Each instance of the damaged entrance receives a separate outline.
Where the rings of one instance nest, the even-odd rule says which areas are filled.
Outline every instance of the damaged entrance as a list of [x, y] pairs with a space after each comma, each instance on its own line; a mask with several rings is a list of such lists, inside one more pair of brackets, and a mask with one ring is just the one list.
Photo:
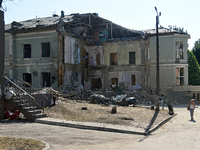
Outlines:
[[42, 86], [45, 87], [50, 87], [51, 83], [50, 82], [50, 78], [51, 74], [49, 73], [42, 73]]
[[26, 83], [30, 84], [28, 85], [24, 85], [27, 87], [29, 87], [29, 85], [33, 84], [32, 83], [32, 77], [30, 73], [23, 73], [23, 79]]
[[92, 90], [97, 89], [102, 89], [102, 85], [101, 78], [94, 78], [96, 79], [91, 79], [91, 88]]

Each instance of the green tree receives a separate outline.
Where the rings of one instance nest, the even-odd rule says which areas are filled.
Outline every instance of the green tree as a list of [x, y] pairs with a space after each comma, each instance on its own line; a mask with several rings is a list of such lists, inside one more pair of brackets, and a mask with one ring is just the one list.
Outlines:
[[192, 53], [193, 52], [188, 50], [188, 60], [189, 68], [188, 66], [189, 81], [189, 85], [200, 85], [200, 72], [199, 63], [198, 63], [196, 58], [194, 54]]
[[192, 50], [193, 54], [195, 55], [198, 62], [200, 65], [200, 40], [199, 38], [196, 42], [195, 40], [194, 46]]

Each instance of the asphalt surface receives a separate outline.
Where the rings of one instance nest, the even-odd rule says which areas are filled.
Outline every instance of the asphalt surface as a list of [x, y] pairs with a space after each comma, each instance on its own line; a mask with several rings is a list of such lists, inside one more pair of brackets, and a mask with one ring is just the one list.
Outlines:
[[196, 150], [200, 149], [200, 108], [197, 104], [194, 115], [194, 121], [190, 120], [189, 112], [186, 108], [186, 105], [179, 107], [175, 107], [174, 110], [177, 115], [149, 135], [145, 136], [146, 135], [131, 134], [105, 131], [84, 129], [63, 126], [57, 125], [49, 125], [41, 123], [37, 123], [14, 121], [0, 122], [0, 136], [11, 136], [25, 138], [29, 138], [38, 139], [47, 142], [52, 150], [67, 150], [65, 149], [74, 150], [82, 149], [89, 150], [100, 150], [104, 149], [109, 150], [119, 149], [128, 150], [136, 149], [149, 150], [169, 150], [173, 149], [180, 150]]

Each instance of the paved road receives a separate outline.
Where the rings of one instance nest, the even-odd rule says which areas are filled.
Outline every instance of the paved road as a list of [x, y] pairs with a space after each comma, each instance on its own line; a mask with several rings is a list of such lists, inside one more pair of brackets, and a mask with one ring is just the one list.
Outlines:
[[138, 149], [145, 150], [169, 150], [173, 149], [180, 150], [196, 150], [200, 149], [200, 108], [198, 105], [195, 111], [194, 122], [190, 120], [189, 111], [186, 110], [186, 107], [180, 108], [174, 108], [177, 115], [167, 123], [154, 132], [150, 136], [136, 135], [126, 134], [106, 132], [101, 131], [87, 130], [70, 128], [66, 127], [47, 125], [36, 123], [18, 122], [0, 123], [0, 136], [10, 136], [26, 138], [32, 138], [42, 140], [50, 144], [50, 147], [54, 150], [67, 150], [65, 149], [74, 150], [82, 149], [91, 150], [100, 150], [104, 149], [109, 150], [119, 149], [126, 150]]

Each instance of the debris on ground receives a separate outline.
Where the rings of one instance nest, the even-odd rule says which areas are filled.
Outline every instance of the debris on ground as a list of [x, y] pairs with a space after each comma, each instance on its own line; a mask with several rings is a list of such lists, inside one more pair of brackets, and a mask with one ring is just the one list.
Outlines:
[[90, 98], [90, 102], [93, 103], [97, 104], [104, 103], [106, 99], [104, 95], [96, 94], [95, 93], [91, 95]]
[[[131, 90], [131, 91], [122, 90], [121, 88], [115, 85], [110, 85], [111, 90], [110, 92], [107, 88], [105, 91], [97, 91], [85, 90], [83, 86], [82, 85], [78, 86], [67, 85], [63, 86], [62, 86], [57, 90], [56, 90], [51, 87], [46, 87], [39, 91], [38, 91], [37, 95], [38, 93], [45, 94], [53, 94], [53, 96], [57, 98], [55, 99], [60, 102], [68, 101], [69, 99], [74, 100], [85, 100], [95, 104], [100, 104], [103, 106], [115, 105], [124, 106], [128, 106], [133, 105], [131, 106], [142, 105], [146, 105], [151, 106], [156, 103], [155, 102], [155, 94], [152, 95], [149, 91], [143, 88]], [[170, 104], [165, 103], [163, 96], [163, 94], [160, 98], [160, 105], [162, 104], [167, 106]], [[52, 101], [51, 106], [53, 106], [57, 104], [55, 101]]]
[[11, 119], [15, 119], [22, 118], [25, 116], [18, 110], [14, 110], [16, 111], [12, 112], [7, 109], [5, 109], [4, 112], [4, 118], [10, 120]]
[[33, 93], [31, 94], [52, 94], [56, 96], [60, 96], [60, 93], [56, 90], [55, 90], [51, 87], [46, 87], [41, 90]]
[[112, 107], [112, 111], [111, 112], [112, 114], [116, 114], [117, 112], [117, 111], [116, 107]]
[[74, 86], [68, 85], [66, 86], [62, 86], [59, 91], [59, 93], [60, 93], [62, 97], [67, 98], [79, 100], [77, 99], [88, 100], [89, 100], [90, 96], [92, 93], [92, 91], [90, 90], [85, 90], [83, 86], [82, 85], [78, 86]]

